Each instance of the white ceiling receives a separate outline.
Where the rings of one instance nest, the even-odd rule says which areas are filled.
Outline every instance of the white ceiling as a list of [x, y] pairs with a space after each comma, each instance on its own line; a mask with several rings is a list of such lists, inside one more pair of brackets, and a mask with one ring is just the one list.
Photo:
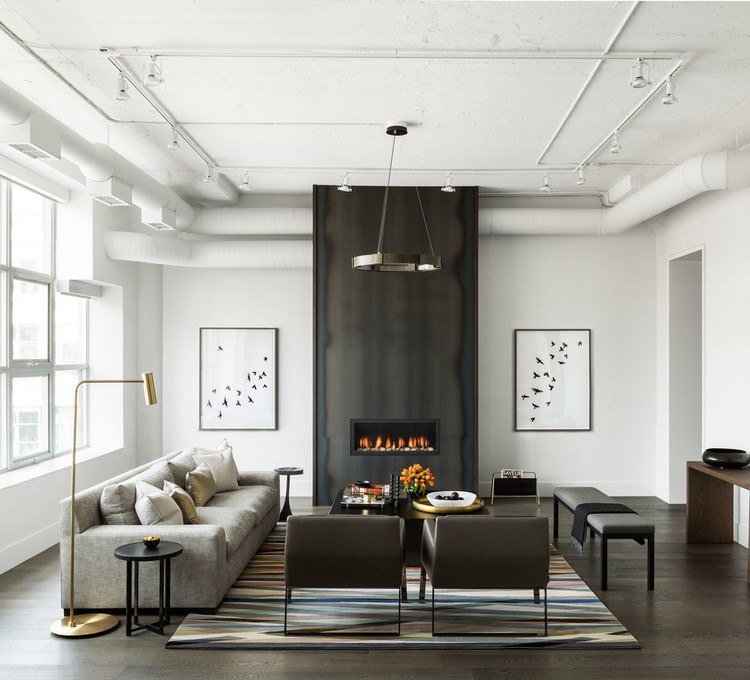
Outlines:
[[[583, 187], [576, 186], [574, 169], [651, 90], [628, 87], [630, 61], [605, 61], [540, 164], [536, 162], [595, 67], [595, 60], [558, 58], [562, 52], [601, 54], [635, 4], [630, 2], [428, 2], [344, 0], [253, 2], [246, 0], [131, 0], [127, 3], [86, 0], [0, 0], [0, 21], [113, 120], [107, 120], [8, 36], [0, 35], [0, 79], [91, 140], [109, 142], [119, 152], [190, 199], [208, 199], [200, 180], [206, 166], [192, 150], [166, 151], [171, 129], [132, 88], [130, 102], [114, 101], [116, 70], [102, 46], [121, 53], [124, 67], [140, 74], [151, 52], [161, 54], [165, 83], [151, 92], [235, 184], [248, 168], [253, 189], [259, 193], [308, 193], [312, 184], [336, 184], [348, 169], [352, 184], [384, 184], [390, 146], [383, 127], [391, 120], [409, 121], [411, 134], [397, 142], [394, 183], [439, 185], [450, 171], [455, 185], [478, 185], [485, 192], [536, 192], [546, 165], [555, 191], [605, 190], [630, 173], [644, 181], [697, 153], [735, 147], [735, 131], [739, 128], [741, 145], [750, 142], [750, 2], [646, 2], [638, 4], [610, 52], [671, 56], [653, 63], [652, 76], [655, 83], [681, 58], [686, 62], [675, 78], [678, 104], [664, 107], [658, 94], [622, 132], [622, 154], [598, 153]], [[509, 52], [536, 52], [554, 59], [454, 58], [472, 52]], [[411, 52], [427, 58], [393, 58]], [[321, 50], [334, 55], [319, 59]]]

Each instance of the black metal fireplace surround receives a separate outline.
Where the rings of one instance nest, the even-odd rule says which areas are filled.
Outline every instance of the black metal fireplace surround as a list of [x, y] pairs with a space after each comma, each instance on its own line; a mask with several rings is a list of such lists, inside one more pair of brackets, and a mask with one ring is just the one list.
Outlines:
[[[347, 482], [363, 479], [383, 481], [406, 466], [418, 462], [430, 467], [436, 476], [436, 488], [476, 489], [477, 460], [477, 189], [459, 187], [454, 194], [441, 192], [437, 187], [419, 188], [436, 254], [443, 257], [443, 268], [435, 272], [414, 273], [354, 271], [351, 267], [351, 257], [374, 249], [377, 239], [384, 187], [356, 187], [352, 193], [338, 192], [334, 186], [314, 186], [314, 503], [328, 505]], [[417, 252], [425, 248], [421, 217], [414, 187], [392, 187], [389, 196], [385, 251]], [[434, 442], [428, 432], [405, 431], [406, 423], [435, 426]], [[368, 429], [375, 421], [387, 428], [380, 432]]]

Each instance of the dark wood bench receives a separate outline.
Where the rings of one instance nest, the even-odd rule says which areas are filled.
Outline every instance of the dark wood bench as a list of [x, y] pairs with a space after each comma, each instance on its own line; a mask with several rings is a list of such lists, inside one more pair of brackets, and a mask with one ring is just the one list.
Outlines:
[[[623, 539], [644, 540], [647, 544], [647, 582], [649, 591], [654, 589], [654, 545], [655, 525], [634, 513], [593, 513], [588, 516], [587, 524], [592, 536], [598, 535], [601, 539], [601, 589], [607, 591], [608, 539]], [[573, 513], [581, 503], [615, 503], [613, 499], [594, 487], [557, 487], [553, 494], [553, 538], [558, 538], [559, 506], [561, 504]]]

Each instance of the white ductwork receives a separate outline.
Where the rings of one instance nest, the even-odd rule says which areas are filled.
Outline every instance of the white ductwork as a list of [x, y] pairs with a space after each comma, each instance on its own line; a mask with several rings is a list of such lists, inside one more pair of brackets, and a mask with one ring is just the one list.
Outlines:
[[307, 240], [245, 241], [189, 241], [178, 238], [160, 237], [131, 232], [107, 232], [104, 236], [104, 251], [110, 259], [161, 265], [206, 268], [312, 268], [312, 242]]
[[[19, 126], [32, 116], [40, 117], [60, 134], [62, 156], [76, 164], [88, 182], [95, 184], [98, 191], [100, 185], [114, 178], [131, 186], [133, 203], [144, 211], [158, 214], [163, 210], [176, 214], [174, 221], [177, 229], [187, 229], [196, 222], [196, 210], [185, 201], [106, 145], [92, 143], [63, 125], [10, 88], [0, 82], [0, 122], [10, 126]], [[122, 205], [123, 201], [104, 201], [110, 205]], [[101, 194], [93, 192], [97, 200], [101, 200]]]
[[219, 207], [201, 210], [192, 232], [210, 235], [261, 235], [312, 234], [312, 209], [308, 207]]
[[700, 155], [687, 160], [611, 208], [581, 209], [554, 208], [550, 209], [484, 208], [479, 209], [479, 234], [554, 235], [604, 235], [621, 233], [703, 192], [715, 190], [750, 188], [750, 153], [739, 151], [719, 151]]

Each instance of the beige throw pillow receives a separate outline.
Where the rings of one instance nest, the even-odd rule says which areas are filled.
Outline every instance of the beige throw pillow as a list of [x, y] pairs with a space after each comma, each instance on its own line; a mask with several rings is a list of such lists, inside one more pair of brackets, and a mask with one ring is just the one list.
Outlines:
[[197, 508], [203, 506], [216, 494], [216, 485], [210, 468], [205, 464], [200, 464], [196, 469], [186, 474], [186, 487]]
[[176, 502], [165, 492], [147, 482], [136, 481], [136, 497], [135, 510], [141, 525], [183, 525], [182, 513]]
[[173, 482], [165, 481], [163, 489], [177, 504], [181, 510], [184, 524], [198, 524], [196, 507], [190, 495], [182, 488]]
[[209, 467], [213, 476], [216, 486], [216, 493], [221, 492], [235, 490], [239, 488], [238, 479], [238, 471], [233, 456], [232, 447], [228, 447], [218, 453], [212, 452], [206, 452], [196, 449], [193, 459], [197, 465], [204, 464]]

